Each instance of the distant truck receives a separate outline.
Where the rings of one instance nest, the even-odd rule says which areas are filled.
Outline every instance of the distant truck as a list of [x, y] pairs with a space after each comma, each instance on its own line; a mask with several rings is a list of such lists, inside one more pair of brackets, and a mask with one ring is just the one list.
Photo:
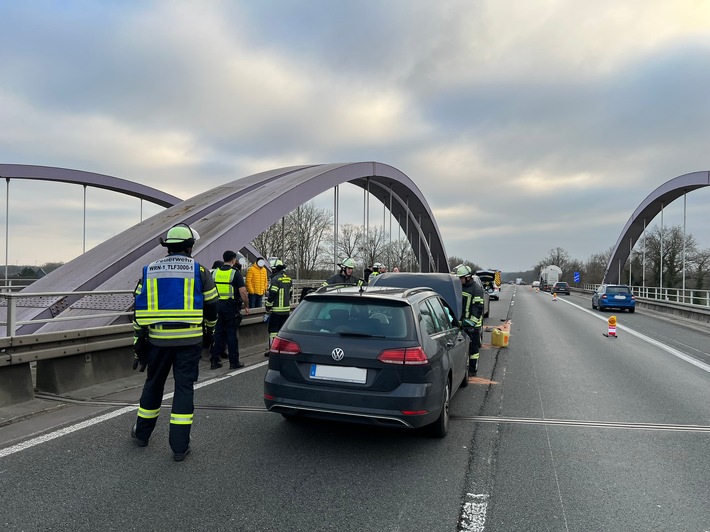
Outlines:
[[523, 282], [523, 278], [516, 278], [515, 283], [517, 285], [521, 285]]
[[558, 282], [562, 273], [562, 269], [555, 265], [550, 265], [543, 268], [540, 273], [540, 288], [544, 291], [549, 291], [554, 284]]

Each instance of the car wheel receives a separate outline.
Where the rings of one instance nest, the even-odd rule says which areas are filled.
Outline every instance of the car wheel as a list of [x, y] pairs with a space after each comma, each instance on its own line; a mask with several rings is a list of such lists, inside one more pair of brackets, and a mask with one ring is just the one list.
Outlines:
[[436, 437], [442, 438], [446, 436], [449, 426], [450, 389], [450, 384], [447, 378], [444, 389], [440, 415], [436, 421], [429, 426], [431, 434]]
[[635, 312], [635, 308], [629, 308], [628, 311], [629, 309], [629, 313], [633, 313]]
[[591, 305], [593, 310], [597, 308], [595, 304], [594, 305], [594, 301], [592, 299], [592, 303]]
[[467, 357], [467, 360], [465, 368], [463, 380], [461, 382], [460, 387], [466, 387], [469, 385], [468, 374], [469, 374], [470, 358]]
[[283, 418], [289, 421], [294, 421], [300, 418], [298, 412], [282, 412], [281, 414]]

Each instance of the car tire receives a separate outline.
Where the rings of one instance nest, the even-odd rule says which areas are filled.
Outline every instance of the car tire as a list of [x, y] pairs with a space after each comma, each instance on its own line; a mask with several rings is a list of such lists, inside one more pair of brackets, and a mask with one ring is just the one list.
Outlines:
[[469, 374], [470, 358], [467, 357], [466, 367], [465, 368], [463, 380], [461, 382], [460, 387], [463, 388], [468, 386], [469, 384], [469, 378], [468, 376]]
[[629, 313], [633, 313], [635, 312], [635, 308], [630, 308], [628, 309]]
[[597, 308], [594, 303], [593, 300], [591, 306], [594, 311], [596, 308]]
[[430, 434], [435, 437], [442, 438], [448, 433], [449, 423], [450, 391], [450, 383], [447, 378], [444, 389], [440, 415], [435, 422], [429, 425]]
[[295, 420], [299, 419], [300, 416], [299, 416], [298, 412], [282, 412], [281, 414], [283, 418], [291, 422], [295, 421]]

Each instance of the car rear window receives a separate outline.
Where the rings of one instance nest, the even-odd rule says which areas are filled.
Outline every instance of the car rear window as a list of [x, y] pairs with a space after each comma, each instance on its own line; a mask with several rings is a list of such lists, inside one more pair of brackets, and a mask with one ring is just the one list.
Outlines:
[[330, 297], [323, 298], [310, 298], [302, 301], [294, 311], [284, 328], [289, 331], [301, 333], [315, 333], [329, 335], [347, 333], [384, 338], [403, 339], [410, 337], [411, 309], [408, 305], [403, 305], [392, 302], [365, 298], [349, 299]]
[[606, 293], [609, 294], [630, 294], [631, 292], [629, 288], [625, 286], [609, 286], [611, 287], [607, 287]]

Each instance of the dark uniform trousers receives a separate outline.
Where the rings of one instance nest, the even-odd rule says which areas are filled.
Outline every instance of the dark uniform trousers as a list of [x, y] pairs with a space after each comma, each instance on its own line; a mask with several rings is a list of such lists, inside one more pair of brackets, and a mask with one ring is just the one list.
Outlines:
[[198, 378], [202, 347], [201, 341], [197, 344], [185, 346], [151, 346], [147, 367], [147, 378], [140, 401], [140, 408], [143, 414], [152, 417], [142, 417], [139, 412], [136, 427], [136, 437], [147, 442], [155, 427], [163, 396], [165, 383], [172, 367], [175, 386], [173, 399], [169, 435], [170, 447], [174, 453], [184, 453], [189, 445], [192, 416], [194, 412], [194, 384]]
[[218, 318], [214, 333], [214, 343], [210, 352], [210, 358], [213, 363], [220, 362], [221, 355], [224, 351], [223, 341], [226, 337], [227, 348], [230, 365], [235, 365], [239, 364], [238, 326], [241, 321], [240, 309], [235, 300], [236, 299], [220, 299], [218, 305]]

